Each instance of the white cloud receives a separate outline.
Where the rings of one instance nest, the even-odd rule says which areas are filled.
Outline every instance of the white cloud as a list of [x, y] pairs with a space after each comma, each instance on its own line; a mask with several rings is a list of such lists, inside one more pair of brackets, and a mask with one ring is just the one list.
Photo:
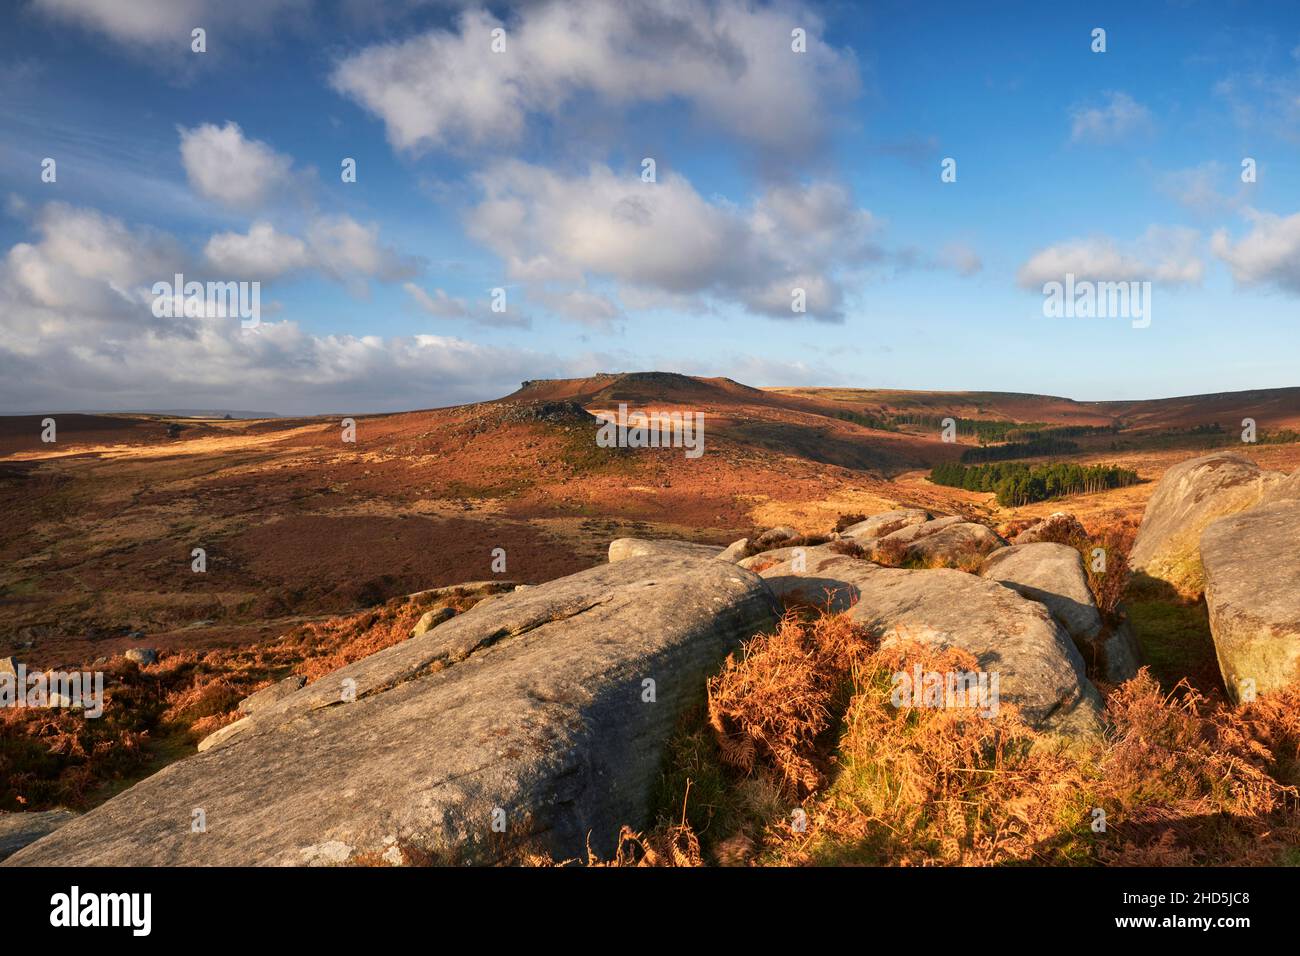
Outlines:
[[1243, 190], [1236, 196], [1229, 196], [1219, 191], [1218, 184], [1229, 176], [1226, 167], [1218, 161], [1209, 161], [1194, 167], [1166, 172], [1158, 180], [1161, 190], [1189, 209], [1201, 214], [1216, 214], [1238, 207], [1241, 203]]
[[[520, 139], [530, 115], [556, 115], [587, 94], [617, 110], [636, 104], [685, 100], [702, 120], [776, 154], [803, 155], [819, 146], [838, 100], [855, 94], [859, 78], [852, 50], [834, 47], [822, 33], [821, 18], [803, 6], [759, 7], [743, 0], [648, 0], [628, 5], [600, 0], [549, 0], [523, 9], [507, 24], [482, 9], [463, 12], [454, 30], [435, 30], [411, 39], [368, 47], [336, 64], [331, 83], [384, 121], [391, 144], [412, 151], [459, 146], [507, 146]], [[791, 52], [791, 30], [797, 26], [807, 31], [807, 53]], [[492, 30], [506, 29], [506, 52], [491, 52]]]
[[530, 319], [509, 308], [508, 299], [506, 311], [493, 313], [487, 300], [473, 304], [464, 299], [450, 296], [441, 288], [435, 289], [432, 295], [416, 284], [408, 282], [403, 284], [403, 288], [417, 306], [427, 314], [446, 319], [465, 319], [489, 326], [508, 327], [527, 327], [531, 325]]
[[73, 23], [106, 35], [123, 44], [157, 47], [174, 46], [178, 52], [190, 53], [190, 32], [196, 27], [204, 27], [211, 34], [215, 28], [243, 33], [265, 29], [280, 14], [303, 12], [307, 6], [306, 0], [34, 0], [33, 6], [51, 18]]
[[307, 268], [315, 263], [306, 243], [297, 237], [277, 231], [269, 222], [254, 222], [246, 234], [228, 232], [211, 236], [205, 248], [205, 257], [218, 270], [229, 275], [247, 276], [259, 279], [272, 279], [288, 273]]
[[1121, 244], [1108, 236], [1071, 240], [1041, 249], [1022, 265], [1018, 273], [1018, 282], [1024, 288], [1037, 289], [1047, 282], [1064, 281], [1066, 274], [1073, 274], [1077, 280], [1104, 281], [1151, 281], [1173, 285], [1200, 283], [1204, 273], [1204, 263], [1198, 252], [1200, 236], [1195, 230], [1179, 227], [1151, 226], [1136, 242]]
[[392, 247], [382, 245], [379, 240], [379, 228], [377, 224], [362, 224], [345, 215], [316, 218], [308, 227], [307, 240], [321, 268], [337, 278], [345, 279], [351, 276], [361, 276], [386, 281], [395, 281], [412, 276], [420, 270], [417, 260], [400, 254]]
[[202, 196], [232, 207], [247, 209], [261, 204], [289, 179], [292, 162], [288, 156], [278, 153], [264, 142], [245, 138], [241, 127], [232, 121], [221, 127], [211, 124], [203, 124], [193, 129], [180, 129], [182, 163], [192, 187]]
[[183, 261], [178, 244], [169, 237], [150, 229], [129, 229], [120, 221], [92, 209], [76, 208], [63, 203], [49, 203], [36, 212], [32, 226], [41, 237], [35, 243], [16, 243], [5, 257], [3, 277], [9, 297], [52, 310], [95, 310], [110, 316], [131, 301], [133, 288], [172, 274], [173, 266]]
[[470, 313], [468, 305], [464, 299], [450, 297], [443, 289], [435, 289], [433, 296], [414, 283], [406, 282], [402, 287], [422, 310], [431, 315], [444, 318], [467, 318]]
[[581, 288], [563, 290], [536, 289], [529, 292], [529, 298], [536, 301], [550, 311], [570, 320], [597, 328], [606, 328], [623, 316], [623, 311], [617, 303], [607, 296]]
[[569, 177], [524, 162], [508, 161], [492, 165], [477, 177], [484, 199], [467, 213], [467, 232], [504, 258], [509, 276], [522, 281], [580, 284], [588, 277], [606, 278], [636, 290], [718, 298], [769, 316], [791, 318], [792, 289], [805, 289], [808, 317], [833, 321], [841, 318], [842, 272], [880, 257], [873, 237], [877, 226], [869, 213], [856, 207], [846, 189], [829, 183], [770, 188], [747, 208], [702, 198], [685, 178], [670, 172], [651, 185], [596, 164], [584, 175]]
[[1111, 143], [1147, 129], [1151, 123], [1151, 115], [1148, 109], [1126, 93], [1112, 91], [1105, 94], [1107, 102], [1101, 106], [1076, 107], [1071, 114], [1071, 142]]
[[179, 271], [194, 279], [182, 251], [171, 237], [128, 226], [99, 212], [55, 203], [41, 208], [34, 222], [37, 241], [13, 245], [0, 263], [0, 406], [11, 412], [83, 408], [254, 407], [291, 413], [409, 408], [492, 398], [512, 390], [522, 379], [544, 375], [583, 374], [591, 368], [590, 360], [559, 361], [553, 356], [515, 348], [494, 348], [447, 336], [419, 335], [392, 337], [311, 334], [292, 321], [264, 321], [256, 330], [242, 330], [239, 320], [211, 313], [189, 318], [161, 319], [152, 315], [150, 285]]
[[1263, 71], [1252, 71], [1247, 73], [1229, 75], [1215, 84], [1214, 93], [1225, 102], [1235, 122], [1245, 130], [1279, 136], [1292, 142], [1300, 141], [1300, 73], [1271, 73]]
[[1284, 217], [1247, 208], [1244, 213], [1252, 226], [1249, 232], [1237, 242], [1232, 241], [1226, 230], [1218, 230], [1211, 239], [1211, 250], [1230, 267], [1235, 281], [1244, 285], [1272, 284], [1291, 293], [1300, 293], [1300, 212]]
[[363, 224], [345, 215], [314, 218], [307, 226], [305, 239], [279, 231], [270, 222], [258, 221], [252, 224], [247, 233], [226, 232], [211, 236], [205, 248], [205, 258], [210, 265], [224, 275], [267, 280], [300, 270], [314, 269], [338, 281], [351, 284], [356, 295], [365, 295], [361, 280], [374, 279], [383, 282], [394, 282], [416, 275], [422, 266], [419, 259], [401, 254], [392, 247], [380, 243], [378, 224]]

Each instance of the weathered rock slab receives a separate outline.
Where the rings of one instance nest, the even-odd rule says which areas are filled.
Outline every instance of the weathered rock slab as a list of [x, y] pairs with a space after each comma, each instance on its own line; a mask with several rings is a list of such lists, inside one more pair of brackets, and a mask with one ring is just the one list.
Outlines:
[[1232, 454], [1220, 453], [1187, 460], [1168, 469], [1157, 485], [1149, 501], [1130, 556], [1130, 565], [1136, 570], [1168, 583], [1185, 596], [1194, 597], [1202, 592], [1204, 577], [1199, 547], [1201, 536], [1210, 523], [1222, 517], [1242, 512], [1258, 504], [1264, 495], [1283, 480], [1283, 474], [1263, 471], [1251, 460]]
[[717, 546], [670, 539], [647, 539], [628, 537], [612, 540], [608, 550], [608, 561], [612, 563], [638, 557], [687, 558], [711, 558], [718, 557], [724, 549]]
[[237, 708], [241, 713], [248, 714], [264, 709], [280, 701], [303, 687], [306, 682], [306, 678], [300, 675], [291, 675], [281, 680], [262, 688], [240, 701]]
[[878, 539], [909, 526], [922, 524], [930, 520], [929, 513], [920, 509], [898, 509], [869, 517], [844, 529], [840, 534], [841, 538], [862, 539]]
[[74, 812], [63, 809], [31, 812], [0, 812], [0, 861], [20, 850], [53, 832], [77, 817]]
[[1252, 686], [1257, 693], [1266, 693], [1300, 680], [1300, 501], [1282, 500], [1213, 522], [1201, 537], [1200, 548], [1205, 570], [1205, 595], [1216, 652], [1226, 687], [1235, 700], [1241, 697], [1243, 689]]
[[716, 556], [716, 559], [730, 563], [739, 563], [745, 556], [749, 543], [749, 538], [743, 538], [734, 542]]
[[[422, 635], [355, 662], [242, 719], [243, 728], [202, 753], [174, 763], [11, 858], [5, 865], [292, 865], [349, 862], [364, 854], [393, 859], [395, 847], [412, 846], [452, 861], [495, 862], [522, 844], [564, 858], [585, 858], [588, 836], [596, 852], [609, 855], [622, 825], [646, 826], [651, 792], [660, 775], [665, 744], [683, 708], [702, 699], [705, 679], [742, 640], [775, 625], [781, 610], [759, 577], [723, 562], [655, 556], [620, 561], [495, 598]], [[191, 833], [191, 813], [198, 806], [206, 813], [207, 833]], [[493, 833], [493, 819], [504, 821], [505, 833]]]
[[810, 555], [805, 573], [795, 573], [788, 562], [762, 571], [762, 576], [779, 596], [830, 606], [834, 610], [847, 610], [856, 621], [881, 632], [905, 635], [929, 644], [960, 647], [974, 655], [985, 671], [998, 673], [1002, 700], [1017, 704], [1030, 724], [1069, 735], [1093, 735], [1100, 730], [1101, 697], [1087, 677], [1082, 658], [1067, 633], [1042, 606], [993, 581], [952, 569], [914, 570], [884, 568], [867, 561], [840, 555]]
[[1137, 648], [1131, 630], [1124, 626], [1108, 629], [1096, 604], [1079, 551], [1067, 545], [1049, 542], [1036, 542], [1005, 548], [994, 552], [985, 559], [979, 573], [982, 577], [1000, 582], [1025, 597], [1043, 604], [1068, 633], [1085, 660], [1099, 677], [1110, 683], [1118, 683], [1137, 675]]
[[1053, 542], [1060, 543], [1071, 537], [1086, 537], [1086, 530], [1074, 515], [1064, 512], [1055, 512], [1022, 531], [1011, 540], [1013, 544], [1018, 545], [1045, 542]]
[[955, 565], [1006, 546], [1006, 541], [994, 531], [979, 523], [959, 521], [947, 525], [928, 534], [921, 535], [907, 545], [904, 554], [906, 559], [936, 564]]
[[981, 566], [980, 575], [1008, 586], [1024, 596], [1043, 604], [1075, 640], [1090, 640], [1100, 633], [1103, 623], [1087, 580], [1081, 556], [1076, 549], [1062, 544], [1040, 542], [1003, 548], [990, 554]]

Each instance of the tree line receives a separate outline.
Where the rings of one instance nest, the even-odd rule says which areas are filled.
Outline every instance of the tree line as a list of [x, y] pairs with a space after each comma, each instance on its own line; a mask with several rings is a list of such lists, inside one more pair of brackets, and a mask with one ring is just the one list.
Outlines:
[[935, 466], [930, 477], [934, 483], [967, 490], [995, 493], [998, 503], [1004, 507], [1013, 507], [1078, 493], [1090, 493], [1136, 484], [1139, 479], [1135, 471], [1112, 465], [1082, 465], [1065, 462], [1032, 465], [1016, 462], [1005, 462], [969, 465], [953, 462]]

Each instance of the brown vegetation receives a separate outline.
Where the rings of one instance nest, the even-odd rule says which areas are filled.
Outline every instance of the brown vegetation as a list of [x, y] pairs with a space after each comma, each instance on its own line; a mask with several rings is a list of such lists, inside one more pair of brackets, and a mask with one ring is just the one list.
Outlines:
[[295, 673], [310, 681], [406, 639], [419, 617], [433, 607], [450, 606], [462, 612], [482, 597], [455, 591], [444, 595], [394, 599], [375, 609], [301, 625], [270, 644], [245, 648], [163, 654], [157, 664], [143, 667], [119, 656], [105, 665], [105, 703], [102, 717], [90, 719], [74, 709], [0, 708], [0, 810], [33, 810], [61, 806], [86, 809], [168, 761], [190, 753], [199, 740], [238, 717], [237, 704], [252, 692]]
[[[699, 841], [701, 858], [724, 864], [998, 865], [1003, 864], [1295, 864], [1300, 830], [1300, 686], [1237, 709], [1210, 703], [1186, 684], [1167, 694], [1145, 670], [1109, 696], [1106, 737], [1093, 743], [1071, 743], [1030, 729], [1013, 706], [1003, 704], [990, 719], [973, 709], [894, 706], [890, 676], [919, 664], [927, 671], [972, 670], [976, 664], [965, 652], [908, 642], [881, 649], [842, 615], [800, 620], [789, 616], [775, 635], [759, 635], [709, 683], [709, 714], [696, 714], [675, 735], [666, 781], [664, 821], [647, 835], [625, 834], [629, 847], [692, 846], [690, 830]], [[637, 858], [672, 866], [672, 854], [657, 850]], [[807, 826], [794, 824], [799, 810]]]

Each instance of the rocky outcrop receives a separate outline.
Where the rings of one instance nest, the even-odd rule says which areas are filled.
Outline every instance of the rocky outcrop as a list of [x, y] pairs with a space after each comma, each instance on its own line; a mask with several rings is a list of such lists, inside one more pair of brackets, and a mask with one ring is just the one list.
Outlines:
[[725, 561], [731, 563], [739, 563], [746, 555], [749, 543], [749, 538], [743, 538], [734, 542], [716, 556], [717, 560]]
[[921, 538], [934, 534], [943, 529], [954, 525], [966, 523], [964, 518], [954, 515], [934, 519], [923, 522], [912, 523], [901, 527], [894, 531], [880, 537], [878, 543], [883, 544], [892, 543], [902, 545], [910, 545]]
[[682, 558], [711, 558], [719, 556], [723, 549], [717, 546], [670, 539], [645, 539], [628, 537], [614, 540], [610, 545], [608, 551], [608, 560], [612, 563], [637, 557]]
[[1014, 545], [1037, 543], [1047, 541], [1061, 543], [1073, 538], [1085, 538], [1087, 534], [1086, 530], [1073, 514], [1056, 512], [1025, 529], [1011, 540]]
[[62, 809], [40, 812], [0, 812], [0, 860], [3, 860], [27, 846], [48, 835], [75, 818], [76, 814], [71, 811]]
[[484, 597], [515, 590], [519, 586], [516, 582], [500, 580], [477, 581], [423, 590], [407, 596], [408, 601], [417, 601], [428, 604], [441, 600], [460, 597]]
[[1220, 453], [1188, 460], [1170, 468], [1161, 479], [1150, 498], [1130, 558], [1130, 565], [1136, 570], [1167, 582], [1185, 596], [1198, 596], [1203, 589], [1204, 575], [1199, 548], [1202, 533], [1214, 520], [1249, 509], [1285, 477], [1278, 473], [1261, 471], [1253, 461], [1236, 455]]
[[755, 571], [800, 558], [805, 562], [812, 556], [838, 553], [830, 543], [819, 545], [798, 545], [778, 548], [756, 554], [737, 562], [740, 567]]
[[240, 713], [249, 714], [262, 710], [276, 703], [302, 688], [306, 682], [306, 678], [300, 675], [292, 675], [257, 691], [240, 701], [237, 708]]
[[994, 552], [986, 558], [979, 572], [981, 576], [1005, 585], [1025, 597], [1043, 604], [1055, 619], [1065, 628], [1087, 664], [1098, 677], [1110, 683], [1119, 683], [1136, 675], [1138, 658], [1136, 643], [1130, 629], [1124, 626], [1106, 628], [1088, 583], [1081, 555], [1075, 548], [1058, 543], [1040, 542], [1008, 547]]
[[[530, 846], [560, 858], [585, 858], [588, 837], [595, 852], [609, 856], [621, 825], [644, 826], [669, 736], [683, 708], [701, 701], [705, 679], [744, 638], [775, 626], [781, 610], [760, 578], [725, 562], [669, 557], [631, 558], [494, 598], [428, 632], [349, 665], [242, 719], [243, 727], [200, 754], [174, 763], [11, 858], [6, 865], [231, 865], [336, 863], [367, 859], [400, 859], [404, 846], [465, 863], [505, 859], [513, 847]], [[206, 833], [191, 832], [194, 809], [204, 810]]]
[[1201, 537], [1200, 551], [1205, 573], [1205, 595], [1216, 652], [1226, 688], [1238, 700], [1246, 687], [1262, 694], [1300, 680], [1300, 501], [1284, 499], [1212, 522]]
[[1041, 605], [996, 582], [951, 569], [915, 570], [885, 568], [860, 559], [822, 552], [808, 557], [806, 571], [796, 572], [789, 562], [761, 571], [764, 580], [784, 599], [829, 606], [833, 610], [847, 610], [855, 620], [882, 633], [895, 633], [933, 644], [964, 648], [977, 658], [982, 669], [999, 674], [1001, 700], [1017, 704], [1029, 723], [1068, 735], [1091, 735], [1100, 731], [1101, 697], [1086, 675], [1083, 659], [1066, 632]]
[[779, 526], [765, 531], [758, 536], [755, 542], [756, 546], [763, 548], [772, 548], [777, 547], [786, 542], [799, 536], [795, 528], [788, 526]]
[[410, 636], [417, 637], [456, 616], [456, 610], [449, 606], [442, 606], [425, 612], [412, 628]]
[[1276, 482], [1267, 490], [1260, 503], [1270, 503], [1284, 501], [1300, 501], [1300, 469], [1296, 469], [1291, 475]]
[[869, 517], [844, 529], [839, 535], [843, 538], [848, 538], [861, 541], [878, 539], [909, 526], [922, 524], [930, 520], [930, 515], [922, 509], [898, 509]]
[[1008, 586], [1022, 595], [1045, 605], [1054, 618], [1064, 626], [1073, 639], [1089, 641], [1101, 633], [1103, 622], [1088, 584], [1081, 556], [1077, 550], [1067, 545], [1043, 542], [1013, 546], [998, 550], [987, 557], [980, 570], [980, 575]]
[[933, 565], [957, 565], [1005, 546], [1007, 542], [988, 527], [974, 522], [959, 521], [925, 534], [926, 525], [913, 526], [922, 530], [906, 547], [904, 553], [905, 559]]

